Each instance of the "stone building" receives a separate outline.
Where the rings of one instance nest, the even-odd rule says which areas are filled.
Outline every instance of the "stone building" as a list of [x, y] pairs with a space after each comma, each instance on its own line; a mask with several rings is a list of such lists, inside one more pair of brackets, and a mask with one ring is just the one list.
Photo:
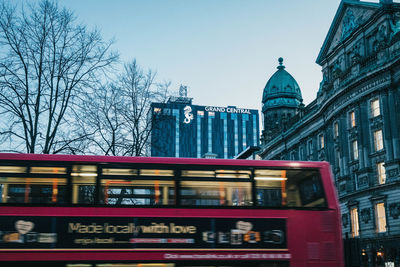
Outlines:
[[400, 176], [399, 172], [400, 154], [400, 4], [389, 0], [382, 0], [378, 3], [365, 2], [357, 0], [342, 0], [330, 28], [316, 61], [322, 68], [323, 77], [315, 100], [307, 106], [302, 106], [301, 93], [295, 80], [289, 75], [282, 75], [282, 60], [277, 71], [268, 82], [263, 93], [263, 111], [264, 127], [259, 155], [264, 159], [309, 160], [316, 161], [325, 160], [331, 162], [341, 207], [343, 231], [344, 237], [354, 249], [350, 258], [346, 259], [354, 266], [380, 266], [386, 262], [395, 262], [396, 266], [400, 266]]

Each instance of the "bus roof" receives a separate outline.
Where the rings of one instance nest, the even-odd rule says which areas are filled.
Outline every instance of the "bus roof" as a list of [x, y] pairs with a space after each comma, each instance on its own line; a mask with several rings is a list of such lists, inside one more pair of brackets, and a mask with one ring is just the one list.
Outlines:
[[204, 165], [244, 166], [266, 167], [268, 166], [279, 167], [284, 167], [297, 168], [301, 167], [310, 168], [317, 168], [328, 167], [329, 163], [325, 161], [321, 162], [302, 161], [266, 160], [250, 160], [228, 159], [180, 158], [158, 157], [137, 157], [115, 156], [78, 155], [47, 154], [33, 154], [11, 153], [0, 153], [0, 161], [8, 160], [13, 161], [41, 161], [56, 162], [60, 161], [65, 162], [79, 162], [102, 163], [135, 163], [173, 164]]

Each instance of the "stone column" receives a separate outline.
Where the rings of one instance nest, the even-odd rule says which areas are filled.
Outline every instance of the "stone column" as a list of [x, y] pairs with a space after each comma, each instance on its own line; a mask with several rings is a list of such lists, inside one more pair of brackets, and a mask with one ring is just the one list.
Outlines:
[[398, 114], [400, 113], [398, 101], [394, 101], [397, 99], [398, 100], [400, 96], [394, 90], [394, 88], [389, 88], [388, 93], [388, 106], [390, 110], [389, 109], [390, 123], [390, 127], [392, 136], [393, 156], [394, 159], [400, 159], [400, 144], [399, 133], [400, 129], [399, 120], [400, 115]]
[[368, 113], [368, 108], [365, 101], [363, 101], [359, 104], [358, 109], [358, 114], [355, 114], [359, 116], [359, 117], [357, 129], [358, 131], [358, 139], [359, 159], [359, 163], [360, 169], [364, 169], [368, 164], [368, 158], [369, 144], [368, 140], [369, 134]]
[[390, 106], [391, 108], [390, 102], [388, 99], [388, 93], [386, 89], [385, 91], [383, 91], [381, 95], [382, 101], [382, 107], [381, 109], [383, 121], [383, 134], [384, 146], [386, 153], [386, 160], [388, 161], [392, 161], [393, 159], [393, 151], [392, 134], [392, 130], [395, 126], [392, 121], [391, 119], [390, 110]]

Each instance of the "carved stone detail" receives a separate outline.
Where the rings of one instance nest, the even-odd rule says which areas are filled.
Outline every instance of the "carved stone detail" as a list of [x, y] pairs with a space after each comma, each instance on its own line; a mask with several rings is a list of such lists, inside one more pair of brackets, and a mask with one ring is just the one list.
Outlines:
[[391, 217], [395, 219], [399, 219], [398, 218], [400, 215], [400, 203], [391, 203], [389, 206], [389, 212]]
[[342, 40], [346, 38], [358, 27], [358, 22], [357, 24], [356, 19], [352, 10], [350, 9], [349, 8], [346, 12], [345, 16], [344, 16], [342, 28], [341, 39]]
[[368, 223], [371, 218], [371, 213], [369, 208], [364, 208], [366, 209], [362, 209], [361, 212], [361, 220], [366, 224]]

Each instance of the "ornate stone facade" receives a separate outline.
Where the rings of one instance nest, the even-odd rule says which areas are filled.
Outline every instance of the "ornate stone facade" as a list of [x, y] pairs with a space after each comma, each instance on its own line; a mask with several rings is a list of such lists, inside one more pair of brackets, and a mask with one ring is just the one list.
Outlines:
[[344, 238], [356, 240], [359, 247], [358, 254], [351, 260], [355, 266], [378, 266], [383, 261], [400, 263], [400, 176], [399, 172], [400, 156], [400, 4], [387, 0], [374, 3], [351, 0], [342, 0], [322, 47], [316, 62], [321, 66], [323, 76], [316, 99], [290, 120], [288, 127], [277, 134], [263, 136], [260, 156], [264, 159], [309, 160], [317, 161], [324, 160], [331, 162], [341, 207]]

